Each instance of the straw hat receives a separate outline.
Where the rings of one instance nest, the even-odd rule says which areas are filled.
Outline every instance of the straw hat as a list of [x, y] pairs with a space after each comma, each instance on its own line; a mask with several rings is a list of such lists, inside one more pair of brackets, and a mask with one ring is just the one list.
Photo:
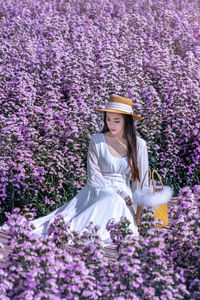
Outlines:
[[107, 103], [106, 104], [105, 108], [96, 109], [94, 110], [101, 113], [106, 112], [111, 112], [123, 114], [132, 115], [133, 120], [141, 120], [144, 118], [140, 116], [133, 114], [132, 105], [132, 99], [130, 99], [115, 95], [111, 95]]

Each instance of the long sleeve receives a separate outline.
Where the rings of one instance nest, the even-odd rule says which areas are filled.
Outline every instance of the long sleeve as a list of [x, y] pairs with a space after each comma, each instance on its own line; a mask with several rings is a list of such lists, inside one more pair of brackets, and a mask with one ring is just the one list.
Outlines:
[[[140, 181], [136, 180], [138, 181], [133, 182], [132, 187], [132, 191], [134, 192], [137, 188], [141, 189], [142, 180], [143, 180], [145, 174], [148, 169], [149, 164], [148, 163], [148, 155], [146, 142], [143, 139], [139, 138], [138, 137], [137, 155], [138, 165], [140, 177]], [[147, 175], [144, 182], [144, 186], [147, 186], [148, 184], [148, 173]]]
[[92, 138], [89, 143], [87, 159], [87, 172], [88, 180], [89, 182], [97, 184], [101, 186], [111, 186], [112, 188], [111, 182], [110, 184], [109, 180], [105, 179], [102, 174], [100, 168], [98, 164], [98, 156], [97, 151], [94, 140]]

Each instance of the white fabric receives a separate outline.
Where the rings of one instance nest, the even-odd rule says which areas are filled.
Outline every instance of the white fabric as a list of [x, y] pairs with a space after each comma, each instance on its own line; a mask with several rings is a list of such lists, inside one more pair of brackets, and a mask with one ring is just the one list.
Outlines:
[[133, 113], [133, 110], [131, 106], [127, 104], [116, 102], [107, 102], [105, 108], [109, 109], [113, 109], [125, 111], [129, 113]]
[[[92, 136], [89, 144], [87, 160], [87, 170], [88, 178], [87, 183], [79, 193], [70, 201], [46, 216], [36, 219], [32, 222], [36, 228], [34, 231], [37, 235], [46, 235], [49, 225], [59, 213], [64, 216], [65, 221], [70, 223], [70, 230], [75, 230], [80, 232], [84, 231], [86, 226], [92, 221], [96, 225], [100, 226], [99, 232], [98, 232], [104, 244], [112, 243], [111, 242], [108, 231], [106, 229], [106, 223], [112, 218], [119, 222], [121, 216], [127, 217], [131, 223], [130, 227], [133, 231], [134, 236], [138, 236], [138, 230], [135, 221], [135, 216], [136, 204], [134, 203], [132, 207], [128, 207], [123, 198], [119, 195], [122, 191], [126, 197], [127, 195], [132, 198], [132, 191], [130, 185], [131, 172], [128, 163], [127, 157], [118, 158], [110, 154], [105, 139], [104, 134], [99, 133]], [[137, 137], [138, 163], [141, 174], [143, 175], [148, 167], [148, 161], [146, 143], [143, 139]], [[136, 183], [133, 188], [140, 185], [140, 183]]]
[[105, 109], [113, 109], [123, 111], [130, 113], [133, 113], [132, 107], [126, 104], [115, 102], [107, 102], [106, 107], [105, 105]]
[[[33, 220], [32, 222], [36, 229], [32, 231], [37, 235], [47, 235], [48, 228], [58, 214], [62, 214], [66, 222], [70, 223], [70, 230], [82, 232], [91, 221], [96, 225], [100, 225], [99, 234], [102, 240], [102, 245], [112, 244], [106, 226], [107, 222], [112, 218], [119, 222], [121, 216], [127, 217], [130, 222], [130, 227], [133, 231], [133, 235], [138, 236], [138, 231], [135, 220], [135, 216], [137, 205], [151, 206], [155, 207], [169, 201], [172, 195], [172, 190], [168, 187], [164, 187], [164, 191], [157, 192], [152, 196], [152, 189], [147, 188], [148, 184], [148, 175], [145, 180], [143, 189], [141, 192], [141, 184], [148, 166], [148, 158], [146, 142], [137, 136], [137, 158], [141, 181], [132, 182], [132, 189], [130, 185], [131, 173], [128, 163], [127, 157], [118, 158], [114, 156], [109, 152], [104, 135], [105, 134], [99, 133], [92, 136], [89, 144], [87, 160], [87, 170], [88, 178], [87, 183], [79, 193], [70, 201], [46, 216]], [[127, 206], [125, 201], [127, 197], [132, 199], [133, 203], [132, 207]], [[9, 228], [6, 223], [0, 228], [6, 230]]]

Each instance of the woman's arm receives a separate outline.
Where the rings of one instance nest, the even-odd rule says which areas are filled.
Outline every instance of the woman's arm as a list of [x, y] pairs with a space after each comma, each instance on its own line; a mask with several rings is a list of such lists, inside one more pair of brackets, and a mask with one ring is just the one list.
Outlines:
[[[139, 171], [140, 177], [140, 181], [138, 181], [138, 180], [132, 183], [132, 189], [133, 193], [137, 188], [141, 189], [141, 185], [145, 174], [148, 169], [149, 166], [148, 161], [148, 157], [147, 146], [146, 142], [142, 139], [140, 138], [138, 141], [138, 145], [137, 150], [138, 148], [137, 158]], [[148, 184], [148, 173], [144, 181], [144, 186], [147, 186]]]
[[105, 179], [102, 174], [100, 168], [98, 164], [98, 153], [96, 148], [95, 141], [91, 138], [90, 142], [89, 143], [87, 159], [87, 173], [88, 181], [91, 183], [97, 184], [101, 186], [111, 186], [111, 183], [108, 181], [110, 180]]

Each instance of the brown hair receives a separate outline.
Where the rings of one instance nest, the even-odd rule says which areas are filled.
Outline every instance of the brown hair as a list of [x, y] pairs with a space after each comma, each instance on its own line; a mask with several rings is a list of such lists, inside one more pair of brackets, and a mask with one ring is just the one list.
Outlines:
[[[133, 119], [131, 115], [123, 114], [122, 114], [124, 118], [125, 123], [124, 128], [125, 137], [127, 141], [127, 150], [128, 162], [131, 169], [132, 179], [134, 181], [139, 180], [140, 182], [140, 176], [137, 161], [137, 147], [136, 130]], [[109, 131], [109, 129], [106, 122], [106, 112], [104, 112], [104, 116], [103, 121], [104, 119], [104, 125], [102, 130], [101, 133], [105, 133], [105, 132]]]

